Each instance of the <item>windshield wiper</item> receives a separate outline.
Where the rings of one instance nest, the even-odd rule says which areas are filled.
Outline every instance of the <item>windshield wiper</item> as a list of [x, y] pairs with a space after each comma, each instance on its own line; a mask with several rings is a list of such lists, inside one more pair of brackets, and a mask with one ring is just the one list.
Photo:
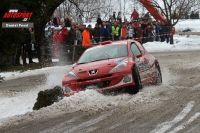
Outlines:
[[113, 58], [102, 58], [104, 59], [99, 59], [91, 61], [92, 62], [103, 60], [108, 60]]
[[97, 61], [104, 60], [108, 60], [113, 58], [103, 58], [104, 59], [91, 60], [93, 61], [85, 62], [77, 63], [77, 65], [82, 64], [84, 64]]

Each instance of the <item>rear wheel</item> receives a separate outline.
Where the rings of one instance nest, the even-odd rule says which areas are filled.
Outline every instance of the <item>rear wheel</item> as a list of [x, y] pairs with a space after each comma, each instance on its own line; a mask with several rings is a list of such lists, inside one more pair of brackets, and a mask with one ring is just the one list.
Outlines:
[[133, 74], [133, 79], [135, 83], [135, 85], [127, 87], [126, 89], [127, 89], [129, 93], [134, 94], [136, 94], [140, 91], [138, 90], [142, 88], [139, 72], [137, 67], [136, 64], [133, 68], [132, 72]]
[[156, 78], [155, 85], [158, 85], [162, 83], [162, 76], [159, 64], [157, 63], [155, 64], [155, 68]]

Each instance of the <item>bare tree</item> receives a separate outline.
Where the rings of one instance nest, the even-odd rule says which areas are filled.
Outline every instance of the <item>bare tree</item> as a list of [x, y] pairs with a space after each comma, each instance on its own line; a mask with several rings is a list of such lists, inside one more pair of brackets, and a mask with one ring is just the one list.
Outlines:
[[[162, 14], [165, 18], [166, 19], [165, 22], [166, 24], [169, 28], [169, 32], [170, 34], [173, 28], [179, 21], [181, 17], [181, 16], [185, 15], [185, 12], [189, 12], [192, 8], [196, 6], [196, 2], [199, 0], [151, 0], [152, 3], [154, 7], [158, 9]], [[174, 44], [173, 37], [171, 34], [170, 39], [170, 44]], [[174, 18], [175, 13], [176, 15]]]

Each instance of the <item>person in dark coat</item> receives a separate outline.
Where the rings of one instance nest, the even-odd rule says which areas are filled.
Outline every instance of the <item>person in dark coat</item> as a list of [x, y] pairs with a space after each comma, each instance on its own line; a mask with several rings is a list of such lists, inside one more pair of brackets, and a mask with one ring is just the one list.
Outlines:
[[115, 22], [116, 18], [116, 12], [114, 10], [113, 15], [112, 17]]
[[55, 14], [55, 16], [53, 20], [54, 26], [57, 27], [60, 25], [60, 17], [59, 19], [58, 14]]
[[64, 20], [66, 28], [67, 27], [71, 27], [71, 22], [72, 20], [70, 16], [68, 15], [67, 14]]
[[100, 26], [97, 24], [95, 24], [95, 28], [92, 30], [92, 34], [93, 38], [97, 44], [98, 42], [99, 44], [100, 38]]
[[98, 25], [102, 25], [102, 21], [100, 15], [98, 15], [97, 22]]
[[67, 40], [67, 44], [70, 45], [74, 45], [74, 41], [76, 38], [76, 34], [75, 27], [76, 26], [72, 25], [68, 33], [66, 38]]
[[161, 42], [164, 42], [165, 41], [166, 29], [165, 22], [162, 22], [160, 28], [161, 26], [160, 31], [160, 36]]
[[28, 28], [26, 29], [24, 29], [25, 35], [25, 39], [23, 47], [23, 63], [24, 65], [27, 64], [26, 61], [27, 53], [28, 55], [29, 60], [29, 64], [32, 63], [33, 63], [32, 58], [32, 52], [31, 47], [32, 49], [31, 40], [31, 34]]

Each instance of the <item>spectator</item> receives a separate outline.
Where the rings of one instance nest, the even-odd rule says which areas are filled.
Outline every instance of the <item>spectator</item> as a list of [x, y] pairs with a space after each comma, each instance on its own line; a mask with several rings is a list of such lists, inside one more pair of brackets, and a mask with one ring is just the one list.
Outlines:
[[57, 27], [60, 25], [60, 20], [57, 13], [56, 15], [55, 13], [55, 16], [53, 20], [54, 26]]
[[53, 39], [54, 50], [54, 54], [57, 58], [58, 57], [60, 49], [59, 46], [60, 42], [59, 41], [59, 32], [57, 29], [55, 32], [54, 30]]
[[120, 40], [125, 40], [127, 37], [127, 26], [125, 22], [123, 22], [122, 25], [121, 29]]
[[121, 17], [121, 12], [118, 12], [117, 19], [120, 15]]
[[51, 27], [48, 27], [48, 31], [45, 33], [45, 37], [48, 38], [50, 38], [53, 34]]
[[[23, 54], [23, 51], [24, 51], [23, 48], [24, 48], [24, 39], [20, 46], [17, 47], [16, 52], [14, 57], [14, 66], [22, 65], [20, 64], [20, 57], [24, 56], [22, 54]], [[24, 34], [25, 37], [25, 32], [24, 29], [22, 29], [22, 34]], [[24, 38], [25, 39], [25, 38]]]
[[93, 30], [91, 25], [89, 23], [88, 27], [90, 34], [90, 40], [92, 40], [92, 30]]
[[45, 36], [47, 39], [48, 44], [52, 44], [53, 39], [52, 41], [53, 32], [51, 27], [48, 27], [48, 31], [47, 31]]
[[61, 25], [62, 28], [60, 32], [59, 31], [59, 36], [58, 36], [60, 44], [67, 44], [67, 37], [66, 39], [68, 32], [68, 31], [66, 27], [65, 28], [65, 24], [63, 21]]
[[150, 24], [148, 24], [145, 28], [143, 32], [143, 43], [149, 42], [150, 38]]
[[100, 41], [100, 29], [101, 25], [99, 26], [96, 22], [95, 27], [92, 31], [92, 35], [96, 43], [99, 43]]
[[77, 45], [81, 45], [82, 43], [82, 34], [77, 24], [75, 27], [76, 35]]
[[66, 27], [64, 22], [62, 22], [61, 25], [62, 28], [59, 32], [58, 38], [59, 40], [59, 62], [61, 63], [65, 63], [66, 61], [65, 52], [65, 48], [67, 44], [67, 36], [69, 32], [68, 33], [67, 27]]
[[31, 34], [28, 28], [26, 29], [24, 29], [25, 34], [25, 38], [23, 50], [23, 63], [24, 65], [27, 64], [26, 62], [27, 52], [28, 54], [29, 62], [30, 63], [28, 64], [33, 63], [32, 58], [32, 52], [31, 47], [32, 49], [31, 40]]
[[136, 32], [135, 32], [137, 36], [136, 37], [139, 43], [140, 42], [142, 45], [143, 32], [142, 27], [141, 29], [141, 24], [139, 23], [136, 29]]
[[118, 23], [121, 28], [122, 22], [122, 20], [121, 15], [118, 15], [117, 20]]
[[53, 37], [53, 44], [58, 45], [59, 45], [59, 31], [57, 29], [55, 32], [54, 30]]
[[161, 31], [160, 21], [156, 21], [155, 26], [156, 24], [156, 37], [155, 41], [160, 41], [160, 29]]
[[76, 38], [76, 32], [74, 27], [76, 26], [72, 25], [67, 35], [67, 39], [66, 37], [67, 41], [66, 44], [73, 45], [74, 45], [74, 41]]
[[169, 39], [170, 35], [169, 26], [167, 25], [165, 25], [165, 33], [166, 31], [165, 38], [166, 42], [169, 43]]
[[111, 15], [110, 14], [108, 22], [109, 21], [111, 24], [113, 20], [113, 16]]
[[79, 17], [77, 21], [77, 23], [78, 25], [83, 24], [83, 20], [81, 15], [79, 15]]
[[115, 21], [114, 24], [111, 29], [112, 31], [112, 40], [114, 41], [119, 40], [120, 28], [118, 25], [117, 21]]
[[136, 30], [136, 29], [138, 25], [136, 21], [135, 20], [132, 24], [132, 26], [134, 30], [134, 36], [132, 37], [136, 38], [137, 35]]
[[165, 37], [166, 31], [164, 30], [166, 30], [165, 26], [165, 22], [162, 22], [161, 25], [160, 34], [161, 42], [164, 42], [165, 41]]
[[139, 17], [139, 15], [137, 11], [136, 10], [135, 8], [131, 15], [131, 20], [136, 20], [137, 21]]
[[102, 41], [106, 41], [112, 39], [110, 38], [111, 32], [111, 31], [109, 27], [107, 26], [105, 22], [103, 22], [101, 27], [100, 30], [100, 39], [101, 37]]
[[127, 28], [127, 37], [128, 39], [132, 39], [134, 36], [134, 28], [132, 27], [132, 23], [130, 22]]
[[90, 47], [91, 46], [90, 41], [90, 33], [88, 28], [85, 28], [85, 29], [82, 34], [83, 39], [82, 42], [82, 46], [85, 47]]
[[147, 35], [145, 33], [145, 29], [147, 26], [147, 21], [142, 21], [141, 23], [141, 27], [143, 31], [143, 37], [142, 42], [145, 43], [146, 43], [146, 39]]
[[156, 25], [152, 25], [154, 26], [151, 28], [151, 35], [150, 33], [151, 38], [151, 42], [155, 41], [156, 37]]
[[116, 21], [116, 12], [114, 10], [113, 15], [112, 17], [114, 21]]
[[20, 63], [20, 59], [22, 52], [24, 43], [22, 43], [18, 48], [17, 46], [16, 52], [14, 58], [14, 66], [22, 65]]
[[144, 16], [144, 18], [148, 20], [150, 17], [150, 15], [148, 11]]
[[68, 15], [66, 13], [66, 16], [64, 20], [66, 28], [67, 27], [71, 27], [72, 18]]
[[100, 15], [98, 15], [97, 22], [98, 25], [102, 25], [102, 21]]

